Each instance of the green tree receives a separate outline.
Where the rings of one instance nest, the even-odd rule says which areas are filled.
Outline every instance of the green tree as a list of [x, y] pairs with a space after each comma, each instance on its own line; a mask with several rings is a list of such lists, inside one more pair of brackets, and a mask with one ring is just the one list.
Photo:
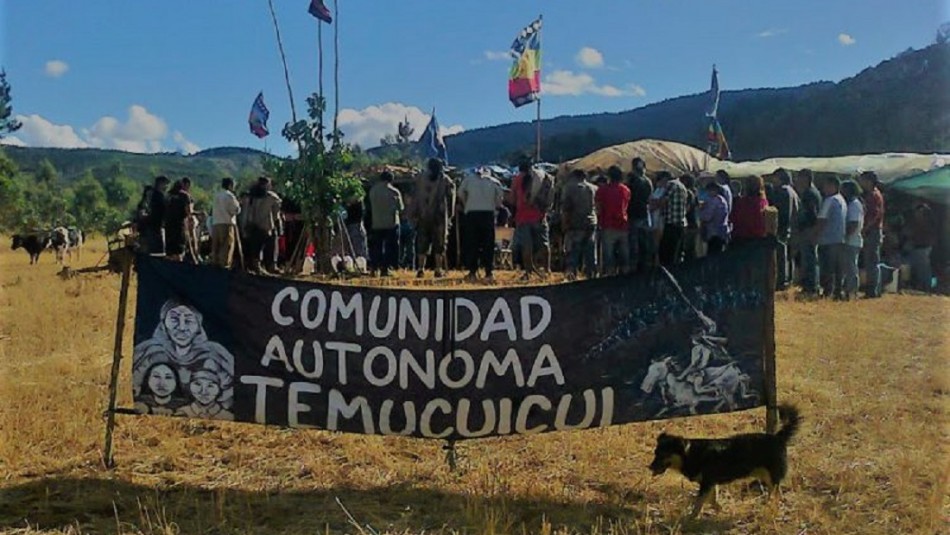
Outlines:
[[14, 132], [21, 128], [22, 124], [14, 118], [12, 118], [12, 101], [11, 88], [6, 79], [6, 72], [0, 69], [0, 139], [6, 134]]
[[37, 181], [42, 184], [52, 187], [59, 187], [59, 175], [54, 165], [49, 160], [44, 158], [40, 163], [36, 176]]
[[86, 231], [96, 231], [103, 232], [107, 231], [107, 225], [111, 223], [112, 211], [108, 205], [106, 191], [100, 183], [93, 175], [91, 171], [88, 171], [72, 185], [73, 196], [70, 213], [74, 216], [77, 224]]
[[[323, 138], [324, 126], [322, 119], [326, 100], [314, 93], [308, 99], [308, 119], [285, 125], [281, 134], [300, 148], [297, 159], [281, 159], [265, 156], [264, 165], [265, 169], [283, 189], [284, 194], [300, 206], [307, 229], [315, 229], [317, 243], [330, 243], [331, 229], [346, 200], [363, 194], [361, 180], [353, 173], [353, 156], [349, 146], [342, 142], [342, 135], [337, 129], [327, 136], [328, 146]], [[329, 248], [320, 246], [317, 267], [322, 270], [329, 270]]]
[[0, 230], [13, 230], [22, 223], [23, 214], [25, 207], [25, 200], [22, 185], [19, 180], [17, 165], [0, 149]]

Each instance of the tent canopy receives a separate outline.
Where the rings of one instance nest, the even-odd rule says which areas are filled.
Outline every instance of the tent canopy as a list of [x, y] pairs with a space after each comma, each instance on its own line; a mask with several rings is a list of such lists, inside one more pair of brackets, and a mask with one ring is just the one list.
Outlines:
[[896, 191], [945, 205], [950, 205], [950, 166], [945, 166], [894, 182], [889, 185], [888, 190]]
[[587, 171], [605, 170], [612, 165], [619, 165], [626, 173], [631, 170], [631, 160], [638, 156], [645, 160], [649, 174], [665, 169], [676, 175], [704, 170], [712, 172], [724, 170], [735, 178], [750, 176], [769, 176], [778, 168], [794, 171], [808, 168], [817, 173], [836, 174], [845, 177], [869, 170], [876, 172], [880, 181], [885, 184], [950, 164], [950, 154], [936, 154], [893, 153], [831, 157], [781, 157], [752, 162], [732, 162], [718, 160], [691, 146], [669, 141], [645, 139], [601, 149], [584, 157], [561, 165], [559, 174], [565, 174], [576, 167]]

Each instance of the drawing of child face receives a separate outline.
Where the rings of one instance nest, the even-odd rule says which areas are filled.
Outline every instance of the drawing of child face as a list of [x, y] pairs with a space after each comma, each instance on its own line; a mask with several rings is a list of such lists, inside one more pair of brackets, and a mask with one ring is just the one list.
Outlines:
[[180, 347], [188, 347], [198, 333], [200, 326], [197, 316], [189, 307], [181, 305], [169, 310], [164, 319], [164, 326], [167, 333], [176, 345]]
[[193, 396], [198, 403], [202, 405], [210, 405], [216, 401], [221, 390], [220, 386], [216, 380], [203, 376], [195, 376], [189, 384], [190, 390]]
[[149, 388], [156, 398], [157, 401], [167, 401], [175, 390], [177, 385], [177, 376], [174, 370], [170, 366], [163, 364], [153, 367], [147, 379]]

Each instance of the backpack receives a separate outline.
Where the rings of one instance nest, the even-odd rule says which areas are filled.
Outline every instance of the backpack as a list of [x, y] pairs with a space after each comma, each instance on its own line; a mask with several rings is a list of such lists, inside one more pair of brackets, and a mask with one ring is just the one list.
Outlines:
[[534, 174], [533, 179], [537, 182], [537, 187], [532, 187], [527, 200], [531, 204], [543, 212], [548, 211], [553, 204], [554, 196], [554, 186], [552, 177], [545, 172], [531, 170]]

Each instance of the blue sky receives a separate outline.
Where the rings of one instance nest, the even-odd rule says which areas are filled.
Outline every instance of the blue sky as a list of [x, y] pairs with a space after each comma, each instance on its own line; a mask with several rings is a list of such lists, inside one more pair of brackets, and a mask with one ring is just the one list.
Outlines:
[[[407, 114], [420, 134], [433, 106], [446, 133], [533, 118], [534, 108], [514, 109], [506, 99], [508, 60], [500, 59], [520, 30], [543, 11], [543, 117], [624, 110], [708, 88], [711, 64], [718, 64], [722, 90], [796, 85], [819, 80], [839, 81], [909, 48], [930, 45], [940, 23], [950, 19], [949, 0], [712, 0], [708, 1], [644, 0], [530, 1], [512, 0], [339, 0], [341, 125], [349, 140], [372, 147]], [[34, 146], [105, 147], [136, 151], [195, 150], [219, 146], [264, 146], [247, 131], [247, 114], [254, 97], [262, 89], [271, 112], [268, 149], [282, 154], [290, 150], [278, 131], [291, 115], [267, 0], [0, 0], [0, 60], [13, 87], [14, 109], [26, 126], [4, 142]], [[304, 98], [317, 87], [317, 21], [306, 13], [309, 0], [274, 0], [299, 112], [305, 107]], [[327, 96], [332, 107], [332, 27], [324, 26]]]

